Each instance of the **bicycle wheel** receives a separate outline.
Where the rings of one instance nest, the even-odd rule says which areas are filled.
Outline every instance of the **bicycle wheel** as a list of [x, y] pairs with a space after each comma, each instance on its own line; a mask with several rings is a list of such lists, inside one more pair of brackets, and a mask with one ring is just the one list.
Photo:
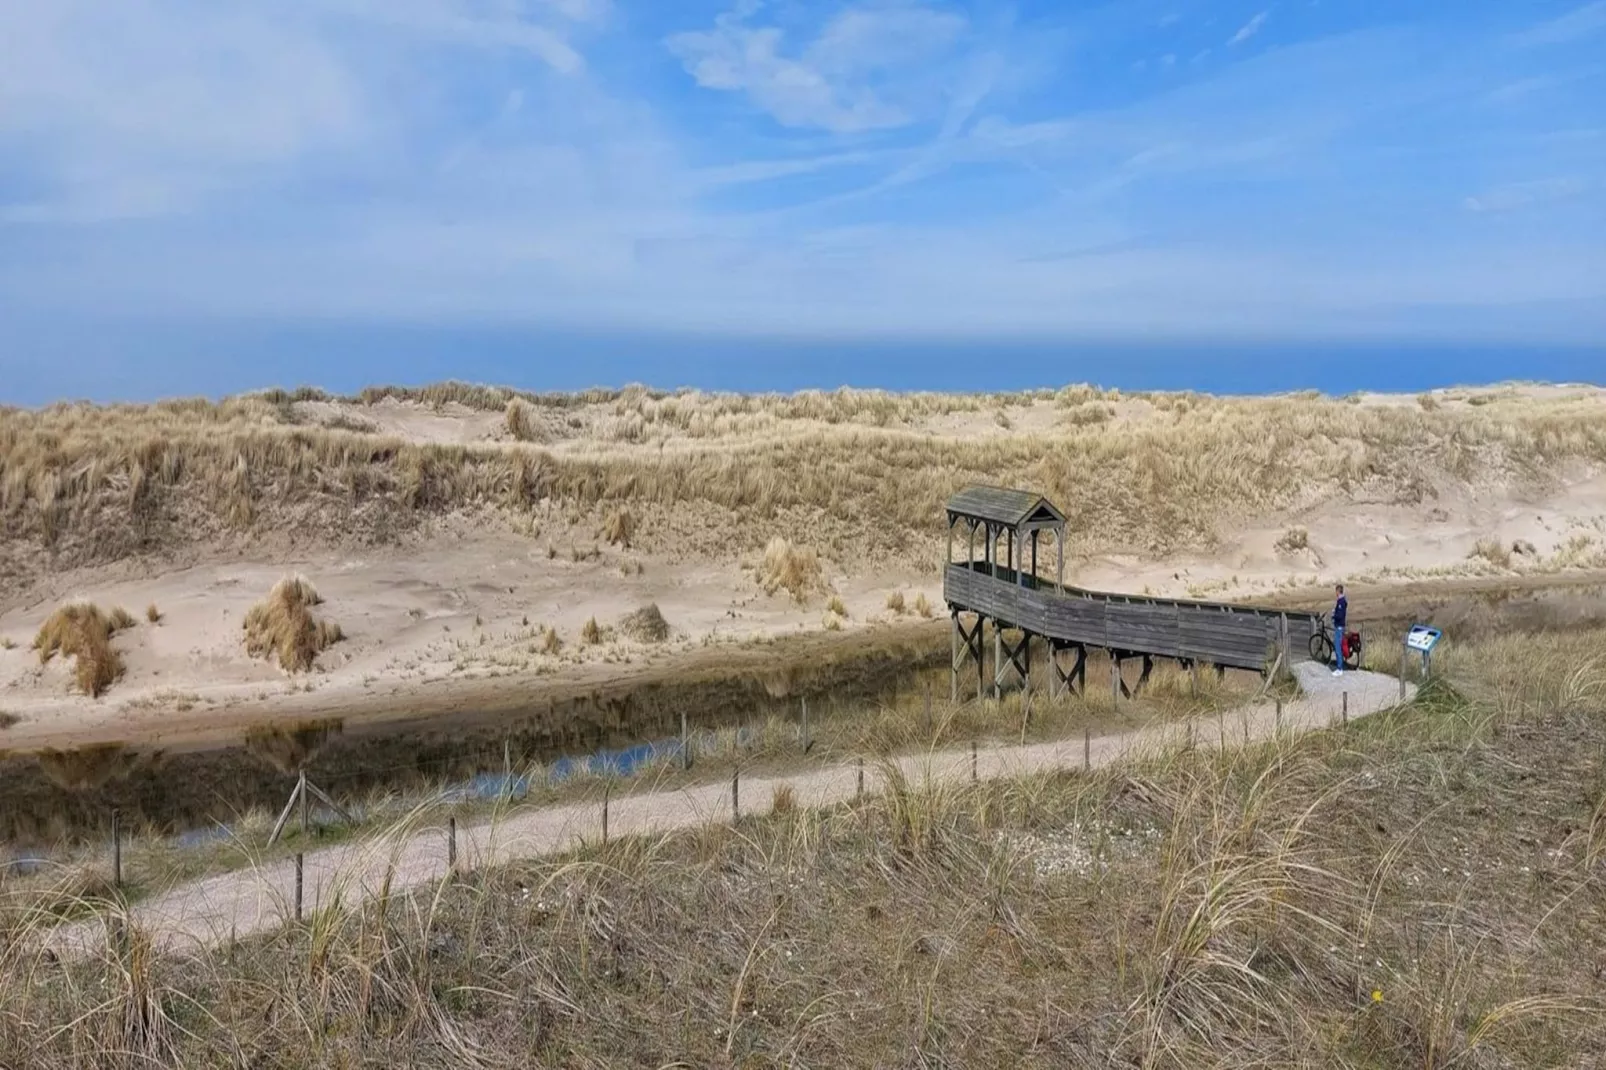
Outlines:
[[1322, 664], [1332, 664], [1334, 656], [1334, 648], [1331, 638], [1324, 632], [1319, 631], [1312, 634], [1309, 641], [1309, 653], [1312, 660]]
[[1353, 670], [1359, 669], [1361, 658], [1361, 645], [1358, 641], [1353, 650], [1346, 654], [1345, 661], [1345, 668]]

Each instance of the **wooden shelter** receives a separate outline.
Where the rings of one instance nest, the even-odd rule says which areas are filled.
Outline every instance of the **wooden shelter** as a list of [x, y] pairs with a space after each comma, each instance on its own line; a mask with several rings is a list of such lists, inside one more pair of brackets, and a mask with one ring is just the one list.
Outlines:
[[[1125, 660], [1142, 659], [1140, 686], [1147, 680], [1155, 657], [1173, 658], [1194, 669], [1201, 664], [1269, 672], [1276, 661], [1302, 656], [1312, 630], [1320, 625], [1315, 615], [1222, 603], [1130, 596], [1067, 586], [1064, 581], [1066, 515], [1041, 494], [1023, 490], [974, 485], [957, 493], [946, 504], [948, 527], [943, 589], [953, 622], [952, 691], [957, 701], [960, 672], [971, 659], [976, 662], [978, 699], [986, 693], [985, 631], [988, 620], [993, 622], [994, 651], [993, 694], [999, 696], [1011, 674], [1029, 682], [1033, 638], [1046, 642], [1052, 669], [1051, 692], [1084, 686], [1088, 649], [1104, 649], [1110, 657], [1115, 694], [1132, 694], [1120, 672]], [[1054, 535], [1055, 579], [1039, 578], [1039, 544], [1045, 531]], [[962, 524], [967, 532], [961, 558], [956, 559], [956, 532]], [[1068, 669], [1062, 660], [1064, 655], [1075, 657]], [[971, 615], [973, 622], [968, 628], [960, 615]]]

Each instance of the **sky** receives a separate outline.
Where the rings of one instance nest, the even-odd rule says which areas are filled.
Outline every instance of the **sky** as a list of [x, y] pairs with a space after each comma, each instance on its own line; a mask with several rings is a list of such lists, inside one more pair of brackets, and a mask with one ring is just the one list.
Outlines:
[[1398, 388], [1519, 378], [1606, 380], [1606, 0], [1122, 0], [1104, 5], [1045, 0], [290, 0], [0, 0], [0, 403], [210, 393], [310, 382], [333, 389], [451, 377], [547, 389], [631, 381], [732, 390], [848, 385], [981, 389], [1069, 383], [1232, 390]]

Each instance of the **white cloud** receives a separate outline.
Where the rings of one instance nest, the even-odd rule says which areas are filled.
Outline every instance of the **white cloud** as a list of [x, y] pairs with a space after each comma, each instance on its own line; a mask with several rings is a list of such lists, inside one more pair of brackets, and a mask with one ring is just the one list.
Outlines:
[[1227, 43], [1231, 46], [1236, 46], [1247, 41], [1258, 33], [1268, 17], [1270, 10], [1264, 10], [1256, 14], [1235, 33]]
[[1594, 0], [1566, 14], [1539, 24], [1516, 36], [1519, 43], [1532, 46], [1565, 44], [1606, 30], [1606, 0]]
[[1540, 204], [1571, 198], [1587, 191], [1588, 185], [1578, 178], [1564, 177], [1504, 185], [1464, 199], [1462, 205], [1466, 210], [1477, 213], [1501, 213], [1517, 211]]
[[785, 126], [818, 128], [840, 133], [892, 128], [908, 124], [939, 95], [940, 85], [929, 65], [952, 49], [967, 24], [960, 15], [909, 2], [882, 6], [849, 8], [839, 13], [796, 55], [786, 55], [782, 29], [748, 23], [757, 6], [749, 3], [716, 18], [714, 29], [672, 35], [665, 43], [701, 87], [744, 94]]
[[221, 191], [284, 180], [304, 160], [359, 159], [398, 135], [396, 115], [420, 79], [407, 67], [413, 49], [437, 47], [523, 51], [557, 72], [576, 72], [584, 62], [561, 36], [566, 20], [601, 17], [608, 8], [596, 0], [541, 0], [536, 12], [552, 26], [531, 20], [513, 0], [315, 0], [275, 13], [239, 0], [195, 4], [174, 0], [51, 0], [47, 3], [0, 3], [0, 39], [7, 42], [0, 68], [0, 177], [31, 193], [0, 204], [0, 216], [13, 221], [81, 222], [182, 213]]

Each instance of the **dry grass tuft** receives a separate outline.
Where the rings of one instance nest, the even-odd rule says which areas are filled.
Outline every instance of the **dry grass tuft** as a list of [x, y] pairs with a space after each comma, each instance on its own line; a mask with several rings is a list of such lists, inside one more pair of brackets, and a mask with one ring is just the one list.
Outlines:
[[139, 753], [120, 743], [102, 743], [64, 750], [48, 749], [37, 754], [41, 768], [52, 782], [69, 791], [80, 792], [98, 788], [126, 776], [138, 766], [143, 759]]
[[603, 526], [603, 537], [610, 544], [629, 548], [637, 528], [636, 519], [628, 508], [619, 508], [608, 515]]
[[771, 812], [780, 815], [794, 813], [797, 808], [797, 802], [795, 790], [791, 784], [782, 782], [773, 788]]
[[0, 730], [8, 729], [21, 722], [20, 716], [11, 713], [5, 710], [0, 710]]
[[16, 648], [17, 642], [9, 636], [0, 637], [0, 649], [9, 651]]
[[826, 608], [828, 613], [847, 618], [849, 615], [844, 603], [839, 595], [833, 594], [828, 601]]
[[111, 611], [108, 619], [113, 633], [133, 628], [137, 622], [131, 613], [124, 607], [118, 606]]
[[647, 643], [662, 643], [670, 637], [670, 628], [656, 603], [651, 603], [625, 616], [619, 623], [620, 631], [628, 637], [637, 641]]
[[159, 624], [164, 617], [158, 606], [153, 602], [148, 605], [145, 612], [148, 622], [152, 624]]
[[310, 610], [323, 601], [310, 581], [300, 575], [288, 575], [276, 583], [267, 597], [251, 608], [244, 621], [247, 652], [254, 657], [275, 657], [286, 672], [303, 672], [311, 669], [318, 655], [344, 637], [340, 627], [331, 621], [317, 619]]
[[587, 645], [597, 645], [603, 641], [603, 631], [594, 617], [590, 617], [583, 625], [580, 633], [582, 642]]
[[513, 399], [507, 403], [505, 411], [505, 425], [510, 435], [518, 442], [533, 442], [541, 440], [534, 413], [528, 402], [518, 399]]
[[304, 769], [330, 740], [343, 733], [343, 721], [337, 718], [326, 718], [299, 722], [291, 724], [268, 724], [255, 727], [247, 731], [245, 740], [246, 748], [282, 772], [293, 775]]
[[560, 653], [562, 648], [562, 640], [556, 628], [550, 626], [543, 629], [540, 647], [541, 652], [548, 655], [556, 655]]
[[823, 585], [823, 572], [815, 551], [809, 548], [795, 546], [783, 537], [778, 536], [771, 539], [766, 547], [760, 573], [760, 583], [766, 594], [772, 595], [783, 589], [789, 592], [796, 601], [803, 602]]
[[1302, 527], [1292, 527], [1285, 531], [1278, 539], [1275, 544], [1275, 548], [1282, 553], [1296, 553], [1310, 548], [1308, 531]]
[[76, 681], [84, 694], [97, 698], [124, 674], [125, 668], [121, 655], [110, 646], [111, 639], [118, 629], [119, 614], [126, 619], [126, 611], [115, 610], [110, 619], [96, 606], [87, 602], [73, 602], [58, 609], [43, 623], [33, 645], [39, 652], [41, 664], [45, 664], [58, 653], [75, 659]]
[[886, 608], [895, 614], [900, 615], [904, 614], [907, 608], [904, 595], [902, 591], [896, 590], [888, 594], [886, 600]]
[[1481, 559], [1502, 570], [1511, 568], [1512, 548], [1497, 539], [1489, 538], [1479, 540], [1469, 555], [1469, 559]]
[[914, 606], [915, 611], [921, 618], [930, 618], [933, 614], [933, 608], [925, 593], [922, 592], [917, 595]]

